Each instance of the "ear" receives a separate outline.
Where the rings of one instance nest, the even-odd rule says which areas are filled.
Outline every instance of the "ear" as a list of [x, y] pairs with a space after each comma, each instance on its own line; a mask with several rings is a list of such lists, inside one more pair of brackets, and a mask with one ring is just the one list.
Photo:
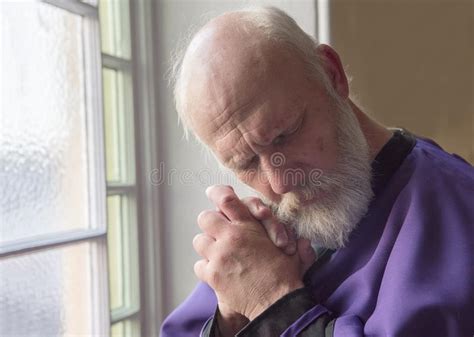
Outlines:
[[343, 98], [348, 98], [349, 94], [349, 87], [347, 78], [344, 70], [339, 56], [335, 50], [329, 46], [324, 44], [320, 44], [316, 49], [317, 55], [322, 59], [323, 63], [323, 67], [326, 72], [327, 73], [332, 84], [337, 93]]

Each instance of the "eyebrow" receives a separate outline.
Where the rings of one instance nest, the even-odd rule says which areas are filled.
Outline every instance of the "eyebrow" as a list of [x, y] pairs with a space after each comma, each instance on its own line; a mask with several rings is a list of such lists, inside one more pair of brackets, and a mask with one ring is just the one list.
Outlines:
[[[284, 129], [266, 145], [260, 145], [263, 146], [268, 146], [272, 145], [276, 138], [282, 134], [288, 131], [293, 131], [293, 129], [297, 130], [300, 126], [303, 120], [304, 120], [305, 114], [307, 110], [307, 106], [306, 105], [302, 106], [299, 106], [297, 111], [293, 110], [293, 113], [299, 113], [300, 115], [290, 126]], [[230, 169], [237, 170], [245, 168], [252, 159], [253, 157], [238, 160], [236, 161], [231, 155], [230, 159], [223, 163], [226, 167]]]
[[298, 118], [296, 119], [295, 123], [294, 123], [286, 130], [284, 131], [288, 132], [289, 130], [290, 134], [291, 134], [299, 129], [304, 120], [306, 111], [306, 107], [305, 107]]
[[299, 114], [298, 118], [288, 127], [283, 129], [277, 136], [273, 138], [270, 144], [273, 144], [278, 137], [282, 136], [286, 137], [291, 135], [297, 131], [301, 126], [305, 117], [305, 115], [307, 108], [308, 107], [304, 106], [303, 105], [301, 113], [300, 111], [294, 112], [295, 114]]

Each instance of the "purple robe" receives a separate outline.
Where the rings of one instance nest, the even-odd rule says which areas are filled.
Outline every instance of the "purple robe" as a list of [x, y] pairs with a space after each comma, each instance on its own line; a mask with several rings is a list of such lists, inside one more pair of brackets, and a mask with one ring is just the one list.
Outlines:
[[[305, 284], [315, 305], [303, 311], [299, 318], [287, 323], [288, 327], [274, 336], [328, 336], [322, 335], [305, 333], [310, 325], [316, 323], [322, 312], [329, 312], [334, 318], [331, 334], [337, 337], [375, 336], [432, 337], [474, 337], [474, 168], [455, 155], [448, 154], [432, 141], [413, 137], [413, 145], [402, 157], [397, 151], [397, 142], [385, 146], [374, 161], [373, 168], [375, 173], [382, 177], [374, 186], [375, 196], [366, 215], [352, 234], [347, 246], [335, 252], [324, 261], [316, 262], [305, 275]], [[216, 308], [216, 298], [211, 288], [201, 282], [188, 299], [177, 308], [163, 323], [161, 337], [198, 337], [207, 321], [211, 322]], [[279, 310], [284, 312], [285, 308], [282, 303], [279, 309], [274, 310], [263, 318], [261, 324], [272, 325], [272, 319], [285, 319], [272, 314]], [[243, 333], [238, 336], [271, 336], [264, 333]], [[412, 137], [403, 133], [403, 138]]]

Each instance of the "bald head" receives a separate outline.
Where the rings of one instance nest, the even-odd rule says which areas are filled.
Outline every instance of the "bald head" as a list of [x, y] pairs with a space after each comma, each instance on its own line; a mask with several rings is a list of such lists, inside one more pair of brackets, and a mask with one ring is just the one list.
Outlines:
[[268, 73], [278, 73], [278, 69], [269, 69], [275, 66], [274, 59], [293, 57], [307, 66], [313, 74], [323, 80], [323, 71], [315, 52], [317, 44], [310, 36], [303, 32], [293, 19], [280, 10], [273, 8], [254, 8], [245, 10], [227, 13], [212, 19], [195, 35], [178, 64], [176, 73], [175, 94], [176, 105], [180, 119], [185, 129], [195, 130], [196, 124], [209, 122], [202, 113], [208, 114], [212, 119], [228, 109], [236, 99], [261, 89], [263, 81], [268, 80]]
[[251, 34], [251, 30], [242, 29], [241, 13], [229, 13], [221, 16], [211, 21], [198, 32], [189, 46], [183, 61], [179, 86], [181, 116], [185, 125], [194, 129], [198, 124], [207, 122], [208, 118], [213, 118], [228, 108], [231, 103], [257, 89], [258, 81], [263, 80], [269, 57], [269, 42], [260, 34]]

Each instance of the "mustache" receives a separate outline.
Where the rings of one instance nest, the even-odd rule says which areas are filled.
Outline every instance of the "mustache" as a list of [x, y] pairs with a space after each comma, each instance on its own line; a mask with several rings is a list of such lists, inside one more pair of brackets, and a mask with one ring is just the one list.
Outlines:
[[288, 204], [300, 205], [317, 197], [328, 197], [328, 193], [330, 195], [335, 193], [342, 188], [344, 184], [338, 174], [332, 175], [321, 175], [316, 183], [310, 181], [304, 184], [301, 184], [298, 188], [283, 195], [280, 202], [274, 202], [267, 199], [262, 195], [261, 196], [262, 201], [273, 211], [276, 212], [281, 207]]

